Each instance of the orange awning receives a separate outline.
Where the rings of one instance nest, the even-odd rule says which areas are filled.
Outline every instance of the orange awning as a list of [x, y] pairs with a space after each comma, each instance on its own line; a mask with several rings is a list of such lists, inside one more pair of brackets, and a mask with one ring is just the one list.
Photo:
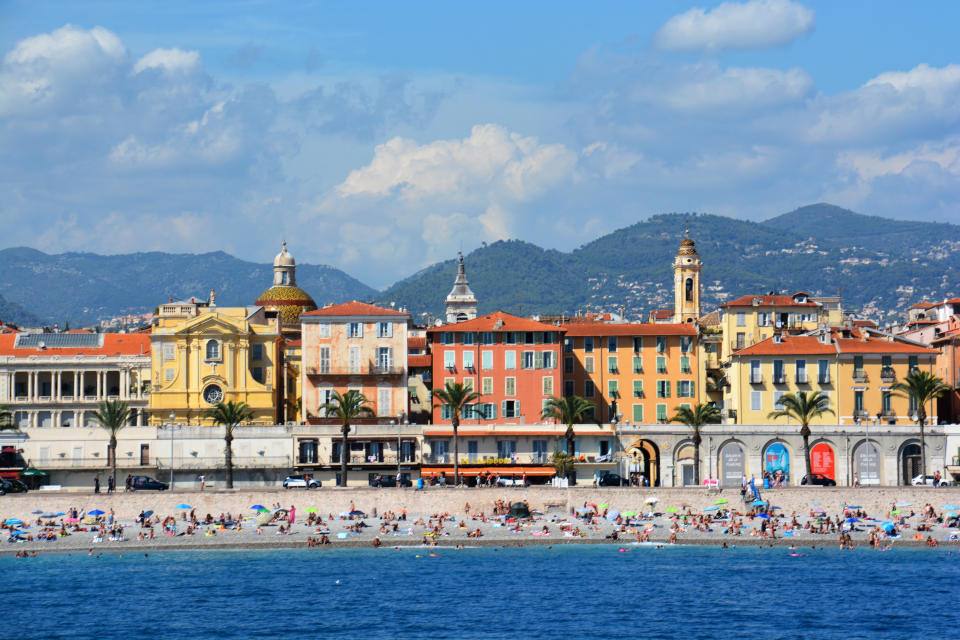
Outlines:
[[[505, 477], [515, 476], [520, 477], [525, 473], [528, 476], [552, 476], [556, 474], [555, 468], [550, 466], [499, 467], [493, 466], [491, 467], [460, 467], [459, 472], [460, 476], [476, 476], [483, 472], [499, 475]], [[420, 475], [426, 477], [444, 474], [453, 475], [455, 469], [452, 467], [440, 467], [422, 468]]]

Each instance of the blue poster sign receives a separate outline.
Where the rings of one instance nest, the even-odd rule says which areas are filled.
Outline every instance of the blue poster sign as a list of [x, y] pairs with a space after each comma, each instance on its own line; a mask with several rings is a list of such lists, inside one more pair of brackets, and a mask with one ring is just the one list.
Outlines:
[[779, 471], [785, 475], [789, 474], [789, 455], [788, 451], [784, 445], [780, 443], [774, 443], [767, 448], [764, 457], [764, 468], [766, 472], [773, 474]]

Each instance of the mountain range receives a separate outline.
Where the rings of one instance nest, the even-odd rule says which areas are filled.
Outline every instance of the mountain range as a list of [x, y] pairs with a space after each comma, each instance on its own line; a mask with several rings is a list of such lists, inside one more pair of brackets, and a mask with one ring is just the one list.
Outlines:
[[[943, 223], [904, 221], [863, 215], [828, 204], [814, 204], [759, 222], [695, 213], [660, 214], [588, 242], [567, 253], [516, 240], [500, 241], [485, 245], [466, 256], [467, 275], [483, 313], [499, 309], [517, 314], [572, 314], [581, 311], [622, 311], [630, 320], [644, 319], [651, 309], [672, 307], [672, 261], [686, 230], [694, 240], [704, 264], [702, 304], [705, 312], [737, 296], [772, 291], [844, 297], [844, 307], [880, 321], [891, 320], [914, 302], [960, 295], [960, 226]], [[106, 256], [86, 253], [45, 254], [32, 249], [14, 248], [0, 251], [0, 300], [0, 318], [13, 320], [8, 310], [49, 323], [90, 324], [104, 318], [151, 311], [166, 298], [206, 297], [213, 288], [220, 305], [250, 305], [272, 280], [271, 266], [243, 261], [222, 252], [193, 255], [156, 252]], [[331, 266], [299, 264], [297, 281], [320, 305], [354, 299], [407, 307], [418, 321], [441, 313], [456, 272], [455, 259], [429, 266], [379, 292]]]

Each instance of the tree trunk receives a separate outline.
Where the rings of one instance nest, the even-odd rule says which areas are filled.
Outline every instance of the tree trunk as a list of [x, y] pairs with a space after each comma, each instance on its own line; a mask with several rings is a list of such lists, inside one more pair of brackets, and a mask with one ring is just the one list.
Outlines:
[[114, 491], [116, 487], [117, 467], [117, 462], [116, 458], [117, 450], [117, 439], [115, 435], [111, 435], [109, 444], [111, 460], [112, 476]]
[[925, 486], [927, 470], [926, 465], [925, 440], [925, 416], [918, 415], [919, 428], [920, 432], [921, 458], [921, 472], [923, 476], [923, 486]]
[[575, 467], [575, 433], [571, 424], [568, 427], [566, 434], [566, 441], [567, 451], [570, 461], [567, 472], [567, 479], [570, 486], [576, 486]]
[[350, 454], [349, 449], [348, 436], [350, 428], [349, 423], [345, 423], [342, 427], [341, 456], [340, 487], [347, 487], [347, 462]]
[[458, 438], [459, 416], [459, 410], [456, 410], [453, 416], [452, 423], [454, 447], [454, 486], [459, 486], [460, 482], [459, 479], [459, 459]]
[[225, 449], [226, 481], [226, 489], [233, 489], [233, 475], [232, 452], [232, 444], [233, 436], [231, 427], [225, 427], [226, 430], [224, 438], [226, 444]]
[[693, 440], [694, 446], [694, 483], [698, 488], [700, 485], [700, 448], [702, 439], [699, 432], [695, 432]]
[[812, 482], [812, 465], [809, 441], [810, 431], [808, 426], [803, 425], [801, 429], [801, 433], [803, 440], [806, 471], [808, 484]]

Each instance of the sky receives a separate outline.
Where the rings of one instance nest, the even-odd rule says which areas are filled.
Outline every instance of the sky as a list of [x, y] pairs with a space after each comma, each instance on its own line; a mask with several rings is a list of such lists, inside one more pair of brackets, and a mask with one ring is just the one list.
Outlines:
[[270, 262], [284, 239], [299, 262], [332, 264], [374, 287], [384, 287], [424, 266], [499, 239], [518, 239], [565, 251], [658, 213], [697, 211], [759, 221], [816, 202], [829, 202], [869, 215], [960, 223], [960, 56], [956, 36], [960, 2], [930, 2], [749, 0], [742, 2], [340, 2], [44, 2], [8, 0], [0, 4], [0, 246], [30, 246], [46, 252], [224, 251], [250, 261]]

